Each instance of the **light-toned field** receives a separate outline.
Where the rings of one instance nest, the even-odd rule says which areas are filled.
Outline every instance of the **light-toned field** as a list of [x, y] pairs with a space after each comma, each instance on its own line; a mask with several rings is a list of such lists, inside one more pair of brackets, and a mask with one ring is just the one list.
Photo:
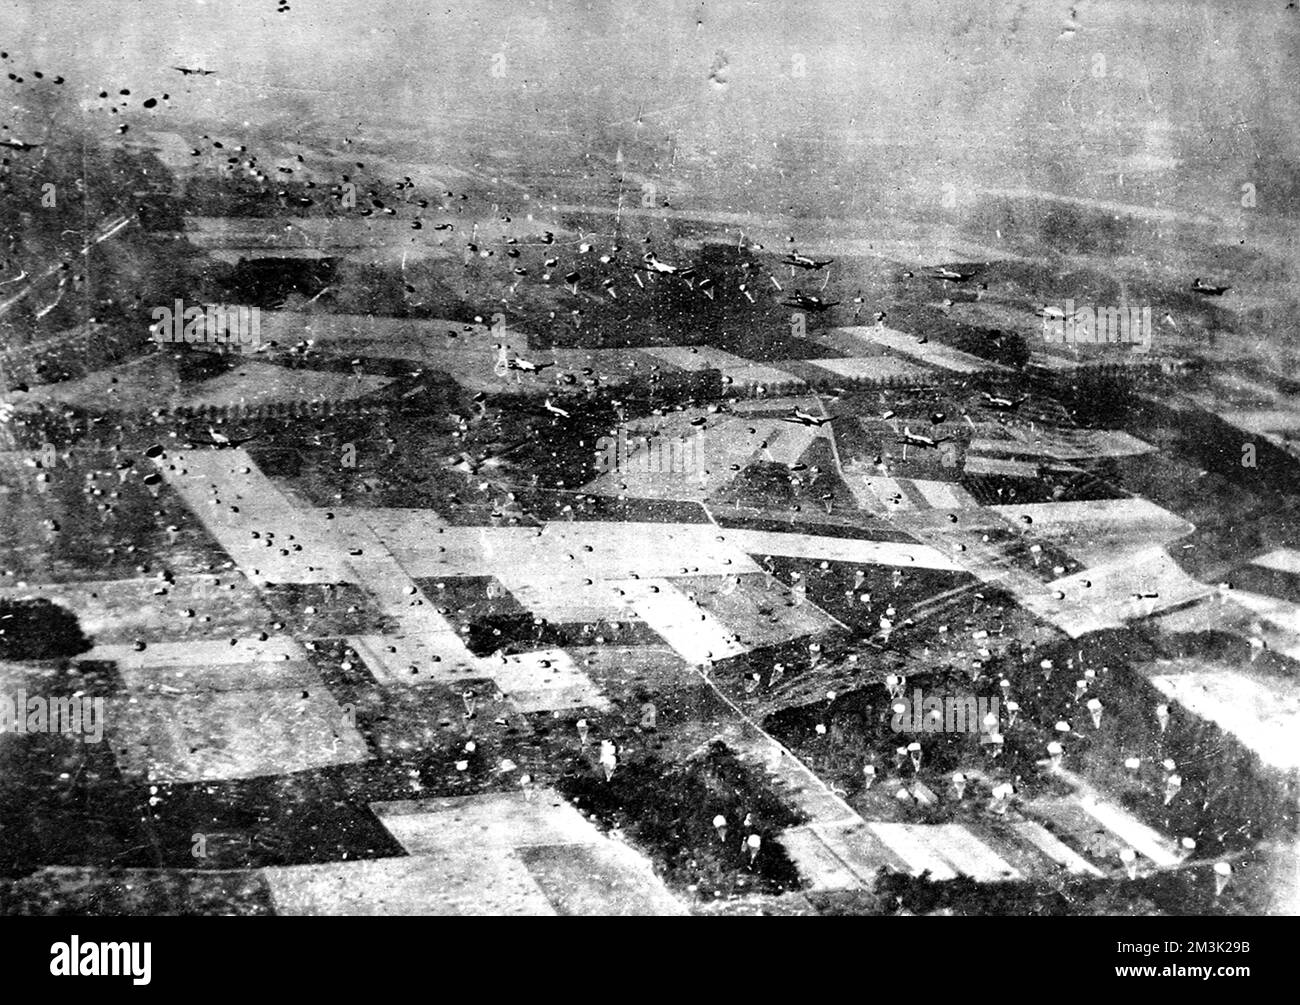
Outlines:
[[818, 438], [828, 438], [829, 434], [825, 428], [815, 428], [792, 423], [780, 422], [767, 439], [768, 446], [760, 452], [761, 459], [788, 466], [798, 463], [804, 454]]
[[1036, 479], [1039, 473], [1039, 466], [1035, 463], [1004, 458], [992, 457], [971, 453], [965, 457], [964, 470], [969, 475], [998, 475], [1017, 478]]
[[151, 647], [175, 641], [179, 646], [203, 646], [212, 639], [218, 645], [229, 645], [229, 639], [264, 628], [268, 615], [242, 574], [222, 573], [220, 589], [213, 587], [211, 577], [179, 576], [160, 593], [161, 582], [156, 579], [136, 579], [31, 585], [0, 588], [1, 599], [43, 598], [76, 612], [81, 630], [99, 646], [117, 647], [136, 640], [148, 640]]
[[1262, 409], [1260, 410], [1222, 410], [1219, 414], [1230, 423], [1248, 431], [1263, 433], [1278, 433], [1300, 429], [1300, 410]]
[[804, 385], [802, 379], [775, 366], [760, 364], [710, 346], [689, 347], [685, 346], [665, 346], [641, 349], [641, 353], [684, 370], [693, 371], [716, 369], [740, 387], [748, 385], [761, 385], [771, 388], [787, 388]]
[[[554, 386], [557, 374], [590, 368], [605, 383], [616, 383], [633, 376], [647, 376], [656, 360], [639, 350], [566, 348], [530, 349], [528, 332], [507, 326], [504, 336], [493, 331], [489, 324], [471, 324], [441, 319], [411, 319], [284, 311], [263, 311], [262, 316], [262, 338], [289, 347], [303, 340], [313, 341], [312, 352], [338, 357], [365, 356], [405, 360], [447, 373], [466, 388], [497, 393], [528, 393]], [[509, 359], [524, 358], [545, 368], [536, 372], [512, 370], [503, 375], [494, 372], [500, 356], [496, 345], [507, 345]]]
[[[771, 459], [762, 452], [762, 444], [772, 442], [791, 426], [772, 417], [710, 416], [699, 408], [638, 420], [627, 435], [627, 458], [615, 460], [611, 470], [598, 476], [584, 486], [584, 491], [604, 495], [625, 495], [637, 498], [688, 500], [701, 502], [710, 498], [734, 479], [753, 460]], [[690, 460], [680, 465], [681, 470], [664, 470], [665, 443], [676, 440], [680, 455]], [[701, 430], [692, 427], [689, 420], [703, 416], [707, 423]]]
[[191, 450], [170, 454], [156, 462], [158, 469], [212, 535], [255, 583], [324, 583], [353, 581], [338, 552], [337, 542], [324, 529], [324, 522], [307, 521], [272, 481], [265, 476], [244, 449]]
[[254, 360], [240, 363], [230, 371], [205, 381], [194, 390], [180, 397], [179, 404], [191, 407], [209, 405], [219, 406], [240, 404], [257, 405], [289, 400], [328, 401], [350, 400], [377, 391], [392, 382], [389, 378], [368, 374], [356, 374], [284, 368]]
[[[414, 582], [415, 575], [453, 574], [454, 570], [435, 558], [443, 522], [431, 511], [347, 510], [330, 519], [321, 510], [298, 511], [242, 449], [194, 451], [158, 463], [199, 518], [253, 583], [359, 583], [373, 596], [380, 611], [395, 623], [391, 634], [354, 636], [347, 639], [377, 680], [408, 687], [463, 679], [465, 675], [494, 678], [499, 674], [520, 686], [520, 698], [530, 710], [600, 705], [604, 701], [576, 667], [521, 677], [518, 665], [474, 656], [453, 626]], [[508, 554], [513, 542], [497, 533], [493, 540], [481, 539], [482, 550], [461, 546], [459, 553], [468, 557], [460, 574], [491, 574], [497, 563], [512, 564]], [[554, 566], [556, 554], [537, 548], [535, 561]], [[447, 541], [460, 540], [459, 529], [448, 529]], [[392, 534], [394, 542], [381, 539], [383, 533]]]
[[1120, 627], [1130, 620], [1140, 619], [1210, 594], [1211, 588], [1193, 579], [1180, 569], [1162, 548], [1153, 547], [1048, 583], [1041, 592], [1021, 594], [1020, 600], [1029, 610], [1056, 625], [1072, 637], [1107, 628]]
[[995, 455], [1011, 453], [1020, 455], [1049, 457], [1060, 460], [1091, 458], [1136, 456], [1152, 452], [1155, 448], [1137, 438], [1119, 430], [1055, 429], [1038, 426], [1028, 429], [1014, 424], [997, 428], [998, 438], [978, 436], [970, 444], [970, 454]]
[[528, 793], [499, 793], [446, 799], [373, 803], [370, 809], [406, 850], [407, 856], [351, 862], [268, 868], [265, 872], [277, 913], [289, 915], [533, 915], [626, 913], [640, 915], [670, 915], [687, 913], [653, 873], [648, 862], [625, 844], [609, 840], [551, 789], [539, 788]]
[[767, 555], [847, 562], [868, 565], [908, 566], [949, 571], [960, 571], [958, 566], [933, 547], [918, 543], [903, 543], [750, 530], [732, 529], [727, 532], [728, 543], [752, 555]]
[[525, 572], [510, 568], [501, 568], [495, 575], [505, 589], [528, 611], [536, 617], [556, 623], [574, 623], [624, 619], [627, 614], [626, 607], [613, 591], [593, 587], [584, 575], [559, 571], [549, 574]]
[[655, 876], [647, 861], [627, 846], [606, 838], [553, 790], [541, 787], [531, 791], [404, 802], [376, 802], [370, 809], [409, 854], [405, 857], [323, 865], [279, 867], [265, 870], [278, 914], [544, 915], [624, 912], [647, 915], [680, 914], [686, 911]]
[[867, 343], [881, 346], [939, 369], [957, 373], [971, 373], [1003, 369], [999, 365], [973, 355], [949, 347], [941, 343], [929, 342], [922, 343], [917, 335], [900, 332], [881, 326], [845, 326], [841, 330]]
[[111, 728], [106, 732], [121, 771], [149, 782], [193, 782], [272, 775], [368, 760], [371, 756], [366, 744], [322, 682], [306, 691], [289, 679], [287, 688], [225, 691], [202, 691], [179, 694], [141, 693], [107, 700], [106, 712]]
[[733, 632], [746, 647], [756, 648], [783, 643], [793, 639], [822, 633], [837, 626], [837, 622], [814, 604], [799, 600], [785, 584], [764, 574], [732, 577], [690, 577], [673, 581], [678, 587], [692, 595], [696, 603]]
[[612, 585], [621, 590], [629, 606], [652, 628], [689, 664], [699, 665], [732, 657], [748, 651], [748, 647], [737, 641], [734, 632], [709, 612], [693, 601], [669, 579], [624, 579]]
[[860, 507], [878, 513], [924, 510], [971, 510], [979, 508], [976, 500], [957, 483], [926, 479], [893, 478], [877, 473], [874, 468], [859, 467], [856, 471], [846, 473], [845, 479]]
[[804, 362], [848, 379], [880, 380], [895, 377], [921, 377], [934, 372], [926, 368], [894, 357], [881, 355], [808, 360]]
[[[33, 401], [57, 401], [109, 410], [145, 407], [183, 407], [267, 404], [280, 401], [306, 401], [347, 400], [369, 394], [392, 382], [389, 378], [373, 375], [284, 368], [250, 357], [236, 355], [233, 369], [196, 383], [181, 380], [172, 354], [165, 346], [158, 351], [123, 364], [99, 370], [83, 378], [36, 388], [31, 396]], [[177, 351], [194, 351], [182, 346]]]
[[[1256, 638], [1272, 649], [1292, 659], [1300, 660], [1300, 606], [1289, 601], [1240, 589], [1233, 589], [1227, 594], [1226, 601], [1216, 609], [1214, 623], [1230, 631]], [[1203, 622], [1193, 627], [1200, 630], [1205, 626]]]
[[102, 645], [80, 659], [116, 661], [127, 692], [106, 702], [107, 736], [123, 772], [151, 782], [192, 782], [254, 777], [368, 760], [371, 755], [366, 744], [315, 671], [305, 662], [306, 652], [290, 637], [264, 639], [252, 637], [232, 640], [156, 643], [138, 651], [128, 645]]
[[1024, 516], [1032, 520], [1032, 535], [1050, 542], [1087, 566], [1105, 565], [1119, 560], [1123, 556], [1173, 542], [1195, 530], [1192, 524], [1144, 499], [1133, 498], [1017, 505], [1002, 505], [987, 507], [1018, 529]]
[[552, 522], [541, 528], [511, 527], [448, 527], [428, 536], [414, 520], [396, 537], [384, 543], [410, 575], [417, 577], [494, 574], [498, 566], [511, 566], [518, 575], [541, 574], [562, 570], [596, 581], [640, 577], [646, 578], [694, 574], [732, 574], [758, 571], [731, 532], [707, 525], [658, 523]]
[[914, 869], [930, 868], [935, 878], [942, 878], [933, 871], [940, 865], [945, 873], [960, 873], [982, 882], [1019, 879], [1021, 874], [968, 830], [959, 824], [919, 825], [876, 823], [868, 826], [897, 853], [908, 856]]
[[710, 369], [727, 370], [751, 365], [750, 360], [711, 346], [661, 346], [642, 348], [639, 352], [656, 360], [668, 363], [679, 369], [694, 372]]
[[1300, 551], [1289, 549], [1278, 549], [1253, 559], [1252, 564], [1289, 573], [1300, 574]]
[[[426, 227], [418, 231], [412, 230], [409, 220], [383, 216], [321, 216], [290, 219], [273, 218], [188, 216], [184, 219], [186, 240], [201, 248], [245, 247], [256, 248], [374, 249], [407, 248], [414, 252], [434, 252], [446, 245], [460, 256], [468, 240], [484, 245], [503, 242], [512, 235], [521, 241], [529, 237], [541, 237], [544, 231], [565, 233], [557, 224], [532, 219], [530, 214], [507, 223], [499, 216], [487, 214], [471, 219], [457, 214], [427, 208], [421, 215]], [[451, 223], [454, 231], [437, 231], [434, 226]]]
[[572, 708], [607, 708], [609, 704], [565, 650], [550, 649], [489, 659], [492, 678], [518, 711], [526, 713]]
[[1160, 661], [1143, 668], [1152, 683], [1163, 694], [1197, 716], [1212, 721], [1233, 735], [1267, 764], [1284, 771], [1293, 772], [1300, 768], [1300, 693], [1291, 682], [1261, 673], [1252, 673], [1246, 668], [1216, 664], [1211, 666], [1195, 660]]

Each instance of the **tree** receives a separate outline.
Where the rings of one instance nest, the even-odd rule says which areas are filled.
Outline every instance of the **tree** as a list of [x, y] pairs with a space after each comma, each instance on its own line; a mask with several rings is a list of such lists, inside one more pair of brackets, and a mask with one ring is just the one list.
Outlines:
[[82, 632], [74, 613], [43, 598], [18, 600], [0, 600], [0, 659], [11, 661], [49, 659], [77, 655], [90, 649], [91, 645]]

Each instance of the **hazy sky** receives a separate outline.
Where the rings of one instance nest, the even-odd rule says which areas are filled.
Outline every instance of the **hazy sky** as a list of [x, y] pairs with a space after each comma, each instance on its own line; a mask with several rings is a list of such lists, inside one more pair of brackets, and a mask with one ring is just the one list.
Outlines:
[[[1183, 3], [1172, 0], [1085, 0], [1073, 6], [1034, 0], [914, 0], [896, 5], [828, 0], [741, 2], [485, 0], [430, 5], [412, 0], [290, 0], [291, 12], [277, 13], [277, 0], [0, 0], [4, 42], [18, 68], [61, 73], [88, 98], [102, 87], [173, 93], [172, 111], [257, 121], [266, 107], [366, 123], [396, 112], [407, 118], [487, 115], [510, 122], [520, 143], [530, 143], [530, 129], [565, 120], [588, 139], [644, 112], [646, 124], [726, 162], [771, 157], [844, 169], [860, 162], [864, 143], [912, 146], [899, 186], [929, 184], [929, 172], [964, 185], [1022, 185], [1099, 196], [1115, 173], [1168, 175], [1148, 198], [1191, 211], [1216, 209], [1246, 176], [1271, 189], [1266, 211], [1290, 210], [1300, 198], [1299, 14], [1281, 0]], [[216, 78], [181, 80], [171, 64], [216, 68]]]

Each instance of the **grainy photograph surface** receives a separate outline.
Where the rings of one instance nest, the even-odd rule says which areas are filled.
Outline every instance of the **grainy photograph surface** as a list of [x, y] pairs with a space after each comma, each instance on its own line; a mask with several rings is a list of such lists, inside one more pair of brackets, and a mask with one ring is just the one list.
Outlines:
[[[1300, 10], [1286, 0], [914, 0], [899, 4], [722, 0], [0, 0], [0, 915], [965, 915], [1293, 915], [1300, 912], [1300, 349]], [[73, 940], [50, 965], [75, 974], [95, 952]]]

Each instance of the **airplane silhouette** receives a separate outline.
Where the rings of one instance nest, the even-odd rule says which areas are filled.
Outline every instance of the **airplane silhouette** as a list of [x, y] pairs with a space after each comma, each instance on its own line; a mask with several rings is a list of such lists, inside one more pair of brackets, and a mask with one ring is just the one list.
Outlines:
[[838, 301], [824, 301], [816, 296], [795, 292], [780, 302], [786, 306], [797, 307], [818, 312], [824, 311], [838, 304]]
[[210, 442], [214, 445], [220, 448], [234, 448], [257, 438], [256, 435], [252, 435], [236, 439], [234, 439], [216, 431], [210, 424], [207, 430], [211, 438]]
[[1217, 286], [1204, 283], [1198, 276], [1194, 281], [1191, 287], [1192, 291], [1196, 292], [1209, 296], [1220, 296], [1232, 288], [1229, 286]]
[[521, 357], [517, 357], [507, 361], [507, 368], [527, 372], [539, 372], [544, 369], [556, 365], [552, 362], [536, 363]]
[[198, 68], [191, 68], [176, 66], [171, 67], [180, 72], [185, 76], [194, 75], [214, 75], [217, 71]]
[[816, 260], [810, 257], [801, 255], [795, 252], [789, 252], [782, 260], [782, 264], [807, 270], [819, 270], [832, 263], [834, 259]]
[[654, 252], [648, 252], [642, 257], [646, 265], [634, 266], [633, 267], [650, 273], [673, 274], [678, 273], [678, 267], [672, 264], [664, 262], [658, 259]]
[[900, 438], [904, 444], [922, 448], [936, 448], [942, 443], [951, 441], [953, 437], [934, 438], [921, 434], [912, 433], [909, 427], [905, 426]]
[[832, 420], [832, 416], [815, 416], [803, 411], [797, 407], [791, 410], [791, 415], [781, 417], [781, 421], [804, 425], [810, 427], [819, 427]]

